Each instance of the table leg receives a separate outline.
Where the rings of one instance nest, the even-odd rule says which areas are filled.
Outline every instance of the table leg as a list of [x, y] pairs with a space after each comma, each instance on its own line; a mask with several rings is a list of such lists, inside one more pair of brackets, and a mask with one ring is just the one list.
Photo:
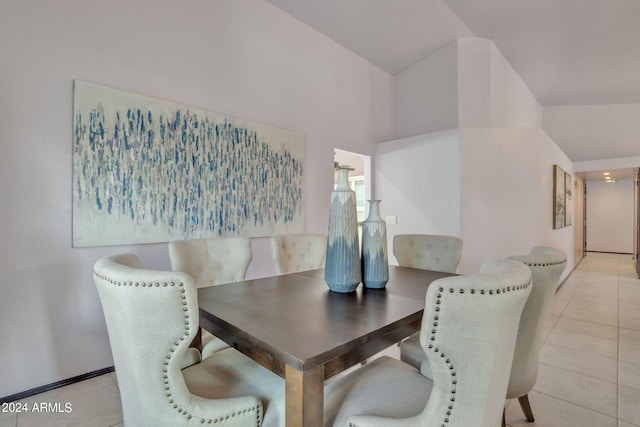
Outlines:
[[323, 424], [323, 398], [324, 376], [324, 366], [319, 366], [307, 372], [297, 370], [286, 364], [285, 369], [286, 397], [286, 427], [321, 427]]

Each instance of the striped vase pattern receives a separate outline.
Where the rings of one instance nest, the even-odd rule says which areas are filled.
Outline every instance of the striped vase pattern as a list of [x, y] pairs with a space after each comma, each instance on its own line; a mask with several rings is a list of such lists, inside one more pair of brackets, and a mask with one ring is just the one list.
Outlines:
[[364, 287], [369, 288], [383, 288], [388, 281], [389, 277], [386, 229], [386, 224], [380, 215], [379, 208], [380, 200], [369, 200], [370, 206], [369, 215], [362, 225], [362, 258], [363, 280]]
[[349, 170], [354, 170], [348, 166], [338, 166], [338, 183], [335, 189], [331, 194], [331, 200], [325, 268], [325, 280], [330, 290], [343, 293], [355, 291], [361, 281], [361, 269], [355, 193], [349, 186], [348, 177]]

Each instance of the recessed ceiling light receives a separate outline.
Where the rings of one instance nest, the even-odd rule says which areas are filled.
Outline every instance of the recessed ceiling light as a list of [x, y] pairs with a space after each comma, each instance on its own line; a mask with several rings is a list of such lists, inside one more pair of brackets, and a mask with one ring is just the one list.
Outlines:
[[609, 176], [610, 174], [610, 172], [604, 172], [603, 175], [605, 176]]

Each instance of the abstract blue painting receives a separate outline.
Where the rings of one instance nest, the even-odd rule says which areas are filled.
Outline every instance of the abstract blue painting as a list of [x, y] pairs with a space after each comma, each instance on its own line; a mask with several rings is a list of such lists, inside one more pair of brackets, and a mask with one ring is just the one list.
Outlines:
[[161, 242], [182, 239], [228, 236], [265, 236], [278, 233], [303, 232], [303, 180], [304, 138], [302, 134], [95, 84], [76, 80], [74, 84], [73, 158], [73, 245], [77, 247]]

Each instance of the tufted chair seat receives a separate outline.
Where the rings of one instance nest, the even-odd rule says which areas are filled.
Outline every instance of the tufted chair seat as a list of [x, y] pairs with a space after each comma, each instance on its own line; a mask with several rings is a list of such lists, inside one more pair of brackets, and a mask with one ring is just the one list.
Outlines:
[[520, 321], [513, 363], [507, 393], [507, 399], [518, 398], [522, 409], [528, 421], [533, 422], [534, 418], [527, 395], [535, 386], [539, 362], [539, 355], [544, 339], [544, 331], [546, 323], [560, 278], [567, 265], [567, 257], [563, 250], [551, 247], [538, 246], [533, 248], [528, 255], [509, 257], [527, 265], [531, 271], [533, 284], [531, 294], [524, 308]]
[[398, 360], [387, 357], [381, 357], [325, 386], [325, 426], [352, 426], [405, 427], [428, 426], [467, 427], [496, 427], [500, 422], [509, 375], [507, 367], [511, 366], [520, 315], [531, 289], [531, 272], [521, 263], [511, 260], [486, 261], [478, 275], [448, 277], [433, 282], [427, 290], [420, 342], [432, 367], [433, 380], [424, 377], [417, 369]]
[[[244, 237], [230, 237], [226, 238], [213, 238], [171, 241], [168, 246], [172, 270], [187, 273], [194, 279], [197, 287], [213, 286], [245, 280], [246, 273], [252, 258], [251, 239]], [[229, 347], [227, 344], [206, 331], [201, 331], [197, 339], [201, 341], [197, 345], [202, 351], [202, 357], [207, 358], [210, 354]]]
[[322, 268], [325, 260], [327, 240], [327, 235], [319, 234], [305, 233], [307, 234], [291, 234], [275, 235], [271, 237], [271, 252], [274, 263], [276, 274], [283, 274]]
[[180, 370], [189, 346], [198, 329], [199, 314], [196, 285], [186, 273], [149, 270], [144, 270], [134, 254], [123, 254], [99, 259], [94, 265], [94, 278], [104, 312], [122, 403], [124, 425], [139, 427], [170, 427], [203, 425], [242, 426], [284, 426], [284, 380], [233, 349], [221, 350], [202, 362]]
[[[393, 246], [393, 252], [400, 266], [444, 272], [455, 273], [460, 262], [463, 243], [462, 239], [453, 236], [417, 234], [394, 235]], [[401, 343], [401, 360], [419, 369], [426, 356], [419, 343], [419, 334], [416, 333]]]

